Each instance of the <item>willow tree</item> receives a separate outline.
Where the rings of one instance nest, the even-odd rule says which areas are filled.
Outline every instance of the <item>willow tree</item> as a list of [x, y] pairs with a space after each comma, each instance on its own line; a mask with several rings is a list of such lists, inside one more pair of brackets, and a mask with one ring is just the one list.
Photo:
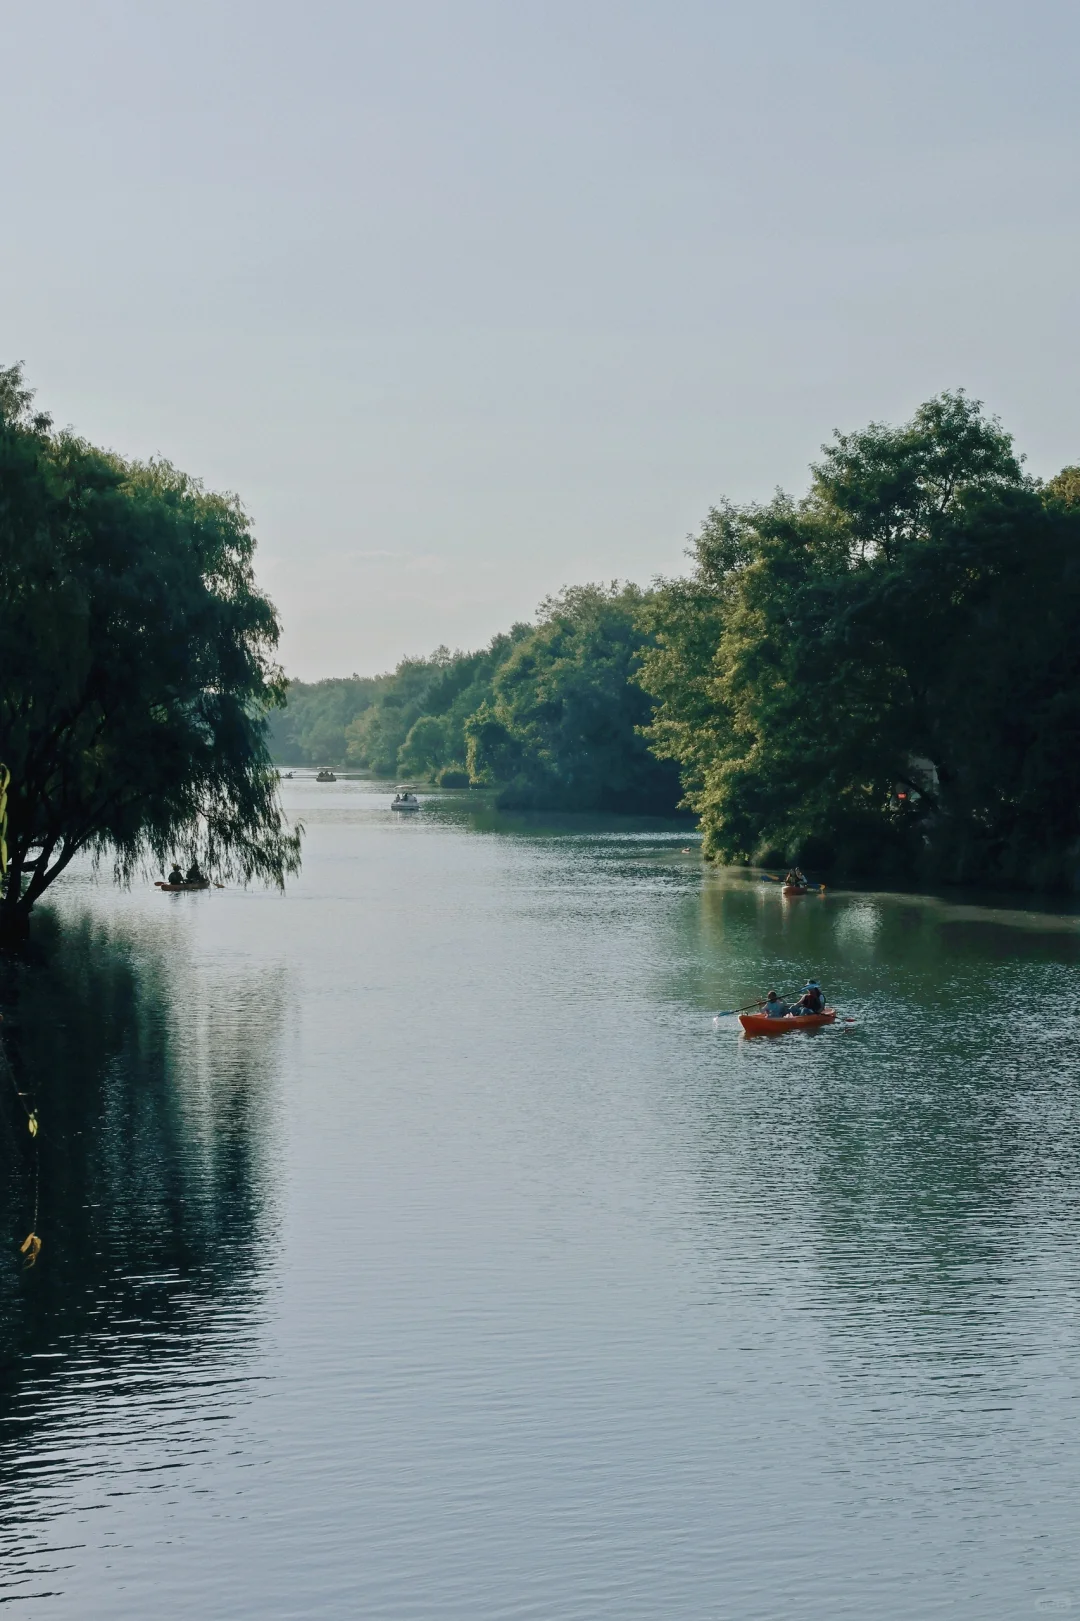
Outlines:
[[197, 856], [221, 876], [282, 884], [299, 866], [299, 834], [284, 819], [265, 739], [267, 711], [282, 701], [284, 682], [274, 657], [280, 629], [272, 604], [257, 590], [252, 567], [254, 541], [249, 520], [236, 498], [211, 493], [166, 462], [129, 463], [62, 431], [36, 413], [18, 367], [0, 371], [0, 761], [11, 775], [7, 798], [7, 859], [0, 898], [0, 942], [25, 939], [33, 905], [81, 852], [111, 858], [118, 878], [130, 877], [145, 861], [162, 864], [175, 855]]

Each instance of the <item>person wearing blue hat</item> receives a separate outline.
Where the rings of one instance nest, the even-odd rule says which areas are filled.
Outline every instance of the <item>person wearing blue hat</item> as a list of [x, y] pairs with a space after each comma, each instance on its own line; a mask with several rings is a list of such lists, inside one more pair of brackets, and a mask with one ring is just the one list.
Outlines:
[[817, 980], [809, 979], [793, 1011], [804, 1014], [821, 1014], [824, 1010], [826, 1004], [824, 994]]

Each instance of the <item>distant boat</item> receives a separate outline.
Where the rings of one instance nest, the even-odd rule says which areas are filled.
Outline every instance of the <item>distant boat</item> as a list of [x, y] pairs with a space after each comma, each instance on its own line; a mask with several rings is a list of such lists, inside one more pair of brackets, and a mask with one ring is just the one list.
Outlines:
[[390, 809], [401, 812], [408, 812], [419, 811], [420, 803], [416, 796], [407, 789], [395, 796]]
[[324, 768], [318, 772], [315, 780], [318, 782], [336, 782], [337, 778], [333, 771]]
[[204, 880], [190, 882], [186, 881], [175, 885], [165, 881], [157, 881], [156, 886], [161, 890], [173, 892], [203, 890], [211, 888], [211, 879], [202, 879]]

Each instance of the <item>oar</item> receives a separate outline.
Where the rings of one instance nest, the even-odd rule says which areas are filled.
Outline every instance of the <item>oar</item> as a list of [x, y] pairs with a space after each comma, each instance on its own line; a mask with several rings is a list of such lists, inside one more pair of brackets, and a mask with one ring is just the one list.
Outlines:
[[716, 1018], [723, 1017], [732, 1016], [739, 1013], [749, 1011], [762, 1005], [761, 1001], [755, 1001], [754, 1003], [745, 1005], [744, 1007], [730, 1010], [722, 1010], [715, 1015]]

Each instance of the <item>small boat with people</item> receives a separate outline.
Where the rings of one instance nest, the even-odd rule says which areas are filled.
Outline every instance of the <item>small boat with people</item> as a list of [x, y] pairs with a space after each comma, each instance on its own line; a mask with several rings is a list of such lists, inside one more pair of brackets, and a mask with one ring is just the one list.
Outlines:
[[819, 1014], [799, 1014], [790, 1012], [779, 1018], [773, 1018], [764, 1013], [745, 1013], [739, 1015], [739, 1021], [746, 1035], [780, 1035], [796, 1029], [813, 1029], [835, 1023], [836, 1009], [826, 1008]]
[[416, 795], [407, 788], [398, 792], [391, 804], [391, 810], [402, 812], [414, 812], [419, 810], [420, 803]]
[[800, 897], [812, 892], [825, 895], [826, 886], [822, 883], [811, 883], [798, 866], [791, 867], [783, 879], [774, 874], [766, 873], [762, 880], [763, 884], [775, 883], [781, 885], [782, 895], [787, 898]]
[[[790, 1005], [774, 990], [770, 990], [764, 1000], [717, 1015], [717, 1020], [730, 1014], [737, 1014], [744, 1033], [749, 1036], [764, 1035], [778, 1035], [799, 1029], [808, 1030], [834, 1024], [838, 1018], [835, 1008], [827, 1006], [824, 991], [816, 980], [809, 978], [797, 1001]], [[845, 1025], [855, 1021], [844, 1018]]]
[[796, 865], [789, 869], [783, 881], [782, 893], [787, 899], [806, 895], [811, 887], [801, 869]]
[[156, 882], [156, 886], [161, 890], [169, 892], [204, 890], [211, 888], [211, 880], [203, 875], [196, 862], [193, 862], [185, 874], [175, 863], [166, 880]]
[[331, 782], [336, 782], [337, 778], [335, 773], [327, 768], [323, 768], [317, 773], [315, 781], [320, 783]]

